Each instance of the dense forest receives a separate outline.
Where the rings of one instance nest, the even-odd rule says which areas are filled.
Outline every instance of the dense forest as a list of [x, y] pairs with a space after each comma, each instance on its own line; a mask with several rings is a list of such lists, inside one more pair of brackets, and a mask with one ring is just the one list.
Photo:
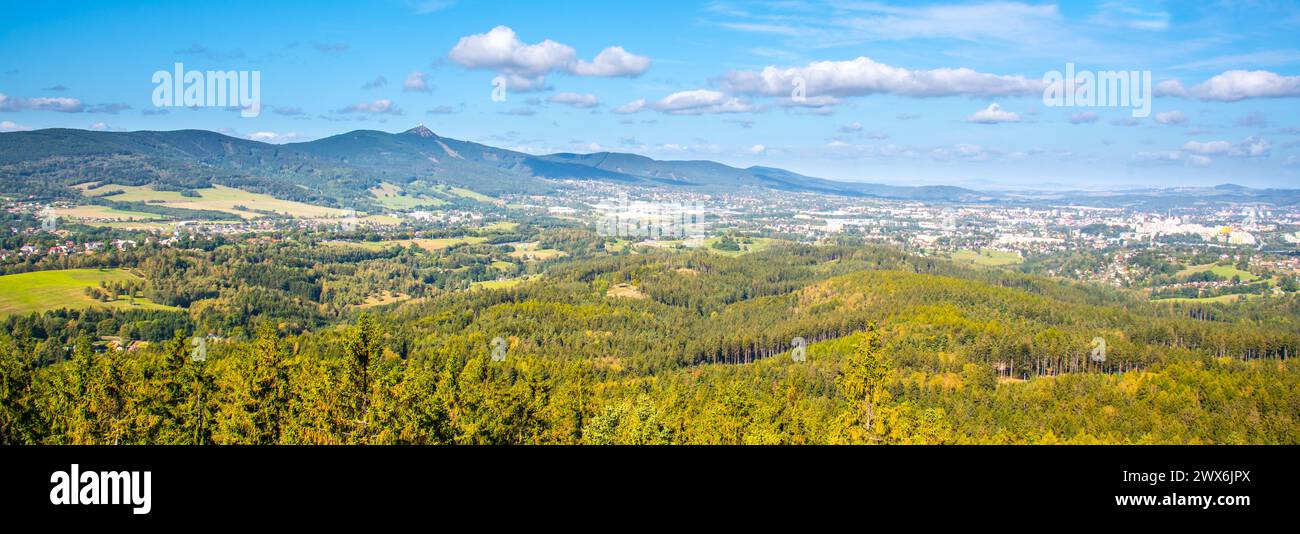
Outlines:
[[[365, 251], [283, 243], [227, 244], [117, 259], [145, 275], [144, 295], [181, 311], [66, 310], [7, 318], [0, 339], [0, 443], [330, 444], [408, 444], [1215, 443], [1300, 443], [1299, 304], [1293, 296], [1234, 307], [1153, 304], [1120, 291], [1013, 272], [961, 267], [945, 261], [851, 242], [819, 246], [785, 244], [737, 257], [701, 251], [605, 252], [600, 238], [572, 229], [543, 234], [545, 246], [571, 250], [573, 258], [515, 266], [515, 274], [540, 274], [512, 287], [466, 289], [475, 268], [509, 259], [490, 243], [469, 243], [428, 254], [398, 247]], [[410, 300], [374, 307], [355, 306], [373, 289], [402, 291]], [[105, 346], [104, 336], [150, 341], [128, 351]], [[795, 336], [809, 341], [806, 358], [793, 358], [789, 348]], [[521, 238], [502, 234], [497, 244]]]

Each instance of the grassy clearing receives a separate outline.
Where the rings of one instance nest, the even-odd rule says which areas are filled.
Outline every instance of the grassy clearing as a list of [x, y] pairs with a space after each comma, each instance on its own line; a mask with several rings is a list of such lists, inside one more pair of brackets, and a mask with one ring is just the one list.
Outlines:
[[978, 252], [970, 250], [961, 250], [953, 253], [949, 256], [953, 261], [991, 267], [997, 267], [1020, 264], [1023, 261], [1020, 255], [1014, 252], [1010, 252], [987, 249], [983, 249]]
[[516, 222], [504, 221], [493, 223], [493, 224], [482, 227], [479, 231], [488, 232], [503, 232], [507, 233], [516, 231], [519, 228], [520, 224]]
[[430, 198], [418, 195], [403, 194], [403, 188], [394, 184], [383, 182], [377, 187], [372, 188], [368, 191], [374, 196], [379, 204], [388, 209], [401, 210], [431, 206], [435, 207], [448, 203], [441, 199]]
[[364, 309], [410, 300], [411, 296], [401, 293], [384, 291], [376, 295], [371, 295], [361, 304], [356, 307]]
[[739, 244], [740, 250], [735, 251], [715, 249], [713, 245], [721, 241], [722, 237], [714, 237], [703, 240], [703, 248], [713, 253], [729, 256], [737, 256], [749, 253], [762, 251], [770, 247], [776, 240], [769, 238], [734, 238]]
[[1207, 303], [1230, 303], [1235, 302], [1244, 298], [1248, 298], [1257, 295], [1229, 294], [1212, 297], [1188, 298], [1178, 297], [1180, 298], [1169, 298], [1152, 300], [1152, 302], [1165, 303], [1184, 302]]
[[540, 278], [541, 275], [532, 275], [524, 277], [508, 279], [476, 282], [471, 284], [471, 289], [505, 289], [515, 287], [524, 283]]
[[630, 241], [621, 239], [613, 239], [615, 240], [605, 242], [605, 251], [612, 253], [617, 253], [629, 250], [632, 244]]
[[1230, 280], [1235, 276], [1239, 276], [1242, 282], [1252, 282], [1259, 279], [1258, 276], [1229, 265], [1205, 264], [1187, 268], [1176, 273], [1176, 276], [1181, 278], [1205, 271], [1211, 271], [1216, 275], [1226, 280]]
[[481, 202], [490, 203], [494, 203], [498, 200], [493, 198], [465, 188], [457, 187], [441, 186], [438, 190], [449, 195], [470, 199]]
[[649, 297], [634, 285], [624, 283], [620, 283], [613, 286], [606, 291], [606, 296], [616, 298], [645, 299]]
[[100, 281], [109, 282], [139, 281], [144, 279], [125, 270], [115, 269], [72, 269], [68, 270], [42, 271], [0, 276], [0, 316], [38, 312], [67, 308], [111, 307], [126, 309], [178, 309], [173, 307], [156, 304], [138, 297], [133, 305], [128, 297], [109, 302], [101, 302], [85, 295], [85, 288], [99, 285]]
[[538, 248], [540, 243], [534, 242], [516, 244], [515, 250], [507, 254], [511, 257], [528, 262], [544, 261], [568, 255], [564, 252], [559, 250]]
[[219, 185], [209, 188], [194, 190], [200, 197], [187, 197], [176, 191], [159, 191], [150, 186], [135, 186], [105, 185], [100, 190], [123, 192], [103, 197], [108, 200], [124, 202], [142, 202], [175, 208], [217, 211], [234, 214], [247, 219], [259, 218], [265, 216], [255, 211], [272, 212], [284, 216], [306, 218], [339, 217], [347, 214], [342, 210], [312, 205], [299, 202], [277, 199], [268, 195], [254, 193]]

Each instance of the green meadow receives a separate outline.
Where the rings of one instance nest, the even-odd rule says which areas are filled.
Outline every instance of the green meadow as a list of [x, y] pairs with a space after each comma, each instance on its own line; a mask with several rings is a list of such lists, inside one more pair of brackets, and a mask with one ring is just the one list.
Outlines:
[[41, 271], [0, 276], [0, 316], [38, 312], [66, 308], [85, 308], [98, 306], [145, 309], [176, 309], [153, 303], [143, 298], [137, 298], [134, 303], [125, 297], [109, 302], [101, 302], [86, 295], [85, 288], [96, 286], [102, 281], [109, 283], [127, 281], [137, 282], [144, 279], [125, 270], [117, 269], [73, 269], [67, 270]]

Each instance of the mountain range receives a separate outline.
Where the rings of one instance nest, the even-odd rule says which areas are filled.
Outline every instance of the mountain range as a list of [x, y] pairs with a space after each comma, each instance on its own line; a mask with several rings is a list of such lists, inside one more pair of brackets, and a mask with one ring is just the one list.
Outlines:
[[462, 187], [491, 197], [506, 194], [546, 194], [555, 188], [556, 180], [584, 180], [715, 193], [770, 190], [941, 202], [1011, 202], [1035, 204], [1074, 202], [1113, 207], [1138, 206], [1154, 208], [1206, 201], [1290, 205], [1300, 204], [1300, 190], [1253, 189], [1235, 185], [1164, 189], [1053, 192], [1019, 191], [985, 192], [950, 186], [902, 186], [828, 180], [770, 167], [738, 168], [707, 160], [665, 161], [634, 154], [610, 152], [534, 155], [441, 136], [422, 125], [399, 133], [357, 130], [309, 142], [270, 144], [202, 130], [107, 132], [72, 129], [48, 129], [0, 134], [0, 195], [23, 198], [71, 198], [82, 194], [71, 186], [91, 181], [124, 185], [151, 185], [157, 189], [182, 191], [219, 184], [325, 206], [367, 208], [374, 199], [366, 192], [385, 182], [413, 191], [436, 186]]
[[402, 186], [418, 182], [462, 187], [491, 196], [509, 193], [543, 194], [553, 189], [555, 180], [588, 180], [716, 193], [752, 189], [939, 201], [975, 200], [987, 195], [960, 187], [932, 186], [910, 187], [826, 180], [771, 167], [737, 168], [710, 161], [664, 161], [633, 154], [611, 152], [535, 155], [439, 136], [422, 125], [400, 133], [357, 130], [313, 141], [276, 145], [201, 130], [108, 132], [67, 129], [48, 129], [0, 134], [0, 193], [36, 197], [64, 197], [78, 194], [71, 186], [91, 180], [124, 185], [151, 185], [163, 189], [199, 188], [217, 183], [292, 199], [341, 206], [383, 181]]

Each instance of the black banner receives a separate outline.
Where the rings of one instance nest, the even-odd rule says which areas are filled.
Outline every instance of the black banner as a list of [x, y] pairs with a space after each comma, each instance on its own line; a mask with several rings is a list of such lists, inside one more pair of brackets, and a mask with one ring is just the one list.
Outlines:
[[[560, 511], [674, 510], [686, 506], [702, 514], [738, 514], [737, 505], [759, 514], [795, 510], [871, 510], [925, 517], [964, 513], [1014, 520], [1071, 517], [1071, 522], [1142, 517], [1185, 521], [1282, 515], [1296, 508], [1294, 447], [1063, 446], [873, 447], [186, 447], [138, 447], [7, 447], [0, 450], [6, 475], [0, 501], [5, 516], [60, 522], [89, 520], [101, 524], [165, 526], [202, 517], [214, 525], [237, 524], [250, 517], [270, 517], [296, 524], [328, 524], [364, 518], [413, 519], [478, 510], [507, 510], [517, 519]], [[112, 485], [121, 485], [114, 504]]]

